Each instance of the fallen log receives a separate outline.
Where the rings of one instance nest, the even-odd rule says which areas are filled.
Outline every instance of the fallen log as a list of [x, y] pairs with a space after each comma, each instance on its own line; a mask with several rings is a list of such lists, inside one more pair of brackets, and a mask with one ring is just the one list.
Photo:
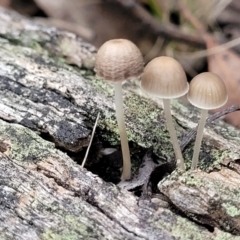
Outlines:
[[[108, 84], [96, 79], [93, 71], [96, 49], [73, 34], [40, 25], [11, 11], [0, 9], [0, 119], [0, 235], [1, 239], [175, 239], [239, 239], [240, 232], [239, 219], [239, 173], [235, 159], [239, 158], [239, 131], [218, 120], [206, 129], [201, 155], [200, 170], [196, 172], [189, 171], [183, 174], [173, 171], [175, 165], [172, 148], [165, 124], [161, 103], [158, 99], [150, 99], [143, 95], [135, 84], [125, 84], [124, 95], [128, 136], [130, 140], [134, 171], [137, 172], [141, 159], [135, 150], [147, 151], [152, 146], [154, 154], [169, 166], [171, 174], [163, 178], [158, 187], [167, 199], [169, 204], [155, 197], [151, 199], [143, 199], [102, 179], [112, 179], [114, 173], [120, 177], [120, 171], [112, 172], [106, 169], [105, 175], [100, 177], [81, 167], [78, 163], [82, 161], [81, 154], [89, 142], [90, 135], [97, 113], [101, 113], [96, 136], [100, 141], [117, 148], [119, 147], [119, 139], [113, 104], [113, 88]], [[188, 130], [196, 126], [198, 115], [197, 111], [178, 102], [173, 102], [173, 113], [178, 135], [184, 136]], [[189, 168], [193, 144], [192, 142], [184, 149], [184, 157]], [[96, 157], [95, 161], [101, 165], [101, 157]], [[204, 205], [198, 205], [205, 198]], [[109, 173], [111, 177], [104, 176]]]

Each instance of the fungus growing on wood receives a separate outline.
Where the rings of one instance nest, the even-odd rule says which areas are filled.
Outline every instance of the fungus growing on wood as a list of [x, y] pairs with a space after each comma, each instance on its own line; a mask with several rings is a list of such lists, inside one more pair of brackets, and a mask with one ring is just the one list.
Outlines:
[[185, 166], [180, 147], [177, 138], [176, 132], [173, 123], [170, 106], [170, 99], [178, 98], [186, 94], [189, 89], [189, 85], [187, 81], [186, 75], [181, 65], [175, 59], [168, 57], [162, 56], [154, 59], [148, 63], [144, 70], [141, 83], [141, 88], [146, 92], [152, 95], [162, 98], [164, 107], [164, 111], [166, 119], [167, 126], [173, 146], [178, 166], [181, 170], [185, 171]]
[[194, 149], [191, 168], [194, 169], [197, 167], [199, 156], [200, 148], [202, 140], [204, 127], [206, 122], [206, 119], [208, 114], [208, 110], [216, 109], [222, 106], [226, 103], [228, 98], [227, 93], [226, 87], [223, 81], [216, 74], [208, 72], [204, 72], [194, 77], [190, 83], [190, 88], [187, 97], [189, 102], [196, 107], [201, 108], [201, 115], [198, 127]]
[[122, 82], [126, 80], [138, 77], [142, 74], [143, 70], [143, 59], [142, 55], [140, 51], [135, 44], [128, 40], [124, 39], [115, 39], [105, 42], [99, 49], [96, 58], [95, 69], [97, 76], [107, 81], [111, 81], [113, 83], [115, 90], [115, 100], [116, 114], [120, 135], [123, 158], [123, 169], [121, 179], [124, 180], [130, 179], [131, 175], [131, 163], [126, 131], [125, 124], [123, 107], [122, 92]]

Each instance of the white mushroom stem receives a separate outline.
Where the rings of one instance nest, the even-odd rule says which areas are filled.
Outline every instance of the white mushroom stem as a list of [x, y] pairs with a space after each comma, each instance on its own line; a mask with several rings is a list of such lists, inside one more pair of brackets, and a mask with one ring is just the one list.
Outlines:
[[203, 136], [203, 133], [206, 122], [206, 119], [208, 115], [208, 110], [204, 109], [202, 109], [199, 123], [197, 131], [196, 140], [195, 142], [193, 155], [191, 169], [193, 169], [197, 168], [199, 158], [199, 154], [202, 140]]
[[114, 83], [115, 91], [115, 98], [116, 116], [120, 134], [121, 145], [123, 158], [123, 169], [121, 177], [121, 180], [125, 180], [130, 179], [131, 175], [131, 164], [130, 155], [127, 137], [125, 123], [123, 107], [122, 88], [122, 83], [120, 82], [116, 82]]
[[170, 106], [170, 99], [163, 99], [164, 110], [166, 121], [167, 126], [170, 136], [173, 145], [174, 153], [175, 151], [175, 155], [177, 162], [177, 167], [184, 171], [185, 171], [185, 166], [184, 161], [182, 155], [182, 154], [178, 141], [175, 129], [173, 123]]

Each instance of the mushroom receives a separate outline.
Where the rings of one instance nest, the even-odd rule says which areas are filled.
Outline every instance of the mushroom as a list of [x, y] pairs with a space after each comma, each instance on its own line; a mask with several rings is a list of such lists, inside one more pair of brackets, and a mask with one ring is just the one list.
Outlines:
[[196, 107], [201, 108], [201, 115], [197, 131], [196, 139], [194, 147], [194, 151], [192, 160], [191, 169], [195, 169], [197, 167], [200, 149], [201, 144], [202, 140], [204, 127], [206, 122], [206, 119], [208, 114], [208, 110], [216, 109], [222, 106], [226, 103], [228, 98], [227, 93], [226, 87], [223, 81], [216, 74], [208, 72], [204, 72], [194, 77], [190, 83], [190, 88], [187, 97], [189, 102]]
[[131, 175], [131, 163], [126, 131], [124, 120], [124, 116], [122, 94], [122, 82], [126, 80], [138, 77], [142, 74], [143, 70], [143, 59], [142, 55], [140, 51], [136, 45], [130, 41], [125, 39], [114, 39], [106, 42], [100, 47], [97, 53], [96, 59], [95, 66], [96, 75], [101, 78], [107, 81], [111, 81], [114, 85], [115, 91], [115, 98], [116, 116], [120, 134], [121, 145], [122, 149], [123, 161], [123, 169], [121, 177], [121, 180], [125, 180], [130, 179]]
[[182, 155], [182, 154], [177, 138], [176, 132], [173, 123], [170, 106], [170, 99], [181, 97], [187, 93], [189, 89], [189, 85], [187, 81], [186, 75], [181, 65], [174, 59], [170, 57], [162, 56], [154, 59], [148, 63], [144, 70], [141, 83], [141, 88], [146, 92], [152, 95], [162, 98], [163, 102], [166, 121], [167, 126], [173, 146], [177, 162], [177, 166], [184, 171], [185, 169], [184, 161]]

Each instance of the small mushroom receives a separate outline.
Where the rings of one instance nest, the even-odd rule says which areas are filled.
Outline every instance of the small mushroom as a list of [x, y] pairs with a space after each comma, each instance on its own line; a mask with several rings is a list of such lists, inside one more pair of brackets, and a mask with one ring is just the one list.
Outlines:
[[182, 154], [177, 138], [176, 132], [173, 123], [170, 106], [170, 99], [181, 97], [187, 93], [189, 88], [189, 85], [187, 81], [186, 75], [181, 65], [175, 59], [168, 57], [162, 56], [154, 59], [148, 63], [144, 70], [141, 83], [141, 88], [146, 92], [152, 95], [158, 96], [163, 99], [164, 110], [166, 119], [166, 122], [174, 150], [177, 161], [177, 164], [180, 169], [184, 171], [185, 169], [184, 161], [182, 155]]
[[208, 72], [204, 72], [194, 77], [190, 83], [190, 88], [187, 97], [189, 102], [196, 107], [201, 108], [201, 115], [199, 123], [194, 147], [194, 151], [192, 160], [191, 169], [195, 169], [197, 167], [199, 156], [200, 148], [202, 140], [204, 127], [206, 122], [206, 119], [208, 114], [208, 110], [216, 109], [222, 106], [226, 103], [228, 98], [227, 93], [226, 87], [224, 83], [216, 74]]
[[125, 124], [123, 107], [122, 92], [122, 82], [126, 80], [139, 77], [143, 71], [143, 59], [142, 55], [140, 51], [135, 44], [128, 40], [124, 39], [115, 39], [105, 42], [99, 49], [96, 58], [95, 69], [97, 76], [107, 81], [111, 81], [114, 85], [115, 91], [115, 98], [116, 116], [120, 134], [121, 143], [123, 158], [123, 169], [121, 179], [124, 180], [130, 179], [131, 175], [131, 163], [126, 131]]

